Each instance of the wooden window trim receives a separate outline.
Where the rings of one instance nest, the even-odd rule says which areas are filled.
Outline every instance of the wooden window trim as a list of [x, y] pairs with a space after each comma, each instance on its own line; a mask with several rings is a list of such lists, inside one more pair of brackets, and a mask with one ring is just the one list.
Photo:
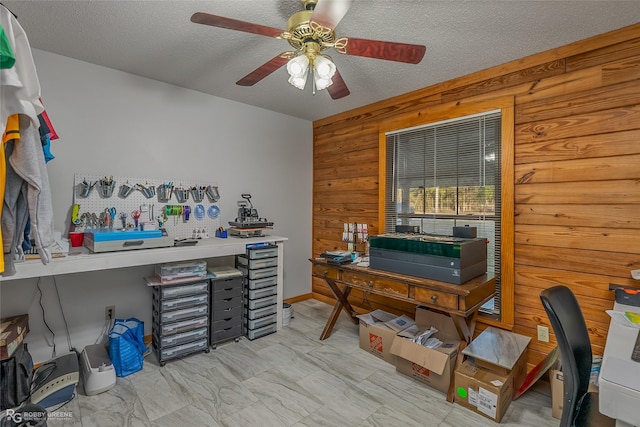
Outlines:
[[382, 120], [379, 124], [379, 174], [378, 219], [379, 226], [385, 223], [385, 218], [386, 146], [386, 133], [408, 128], [495, 110], [501, 110], [502, 153], [501, 162], [501, 177], [502, 181], [501, 194], [502, 201], [501, 222], [501, 298], [500, 317], [499, 321], [480, 315], [477, 321], [502, 328], [512, 330], [515, 321], [514, 286], [515, 279], [514, 264], [514, 161], [514, 97], [508, 96], [480, 102], [466, 103], [458, 101], [430, 107], [426, 109], [402, 115], [386, 120]]

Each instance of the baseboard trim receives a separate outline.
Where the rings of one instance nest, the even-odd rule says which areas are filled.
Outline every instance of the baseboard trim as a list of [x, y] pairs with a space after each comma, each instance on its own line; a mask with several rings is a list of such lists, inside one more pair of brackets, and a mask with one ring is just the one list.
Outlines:
[[313, 299], [313, 295], [314, 294], [310, 293], [308, 294], [304, 294], [289, 298], [285, 299], [284, 302], [291, 304], [296, 302], [305, 301], [303, 300]]

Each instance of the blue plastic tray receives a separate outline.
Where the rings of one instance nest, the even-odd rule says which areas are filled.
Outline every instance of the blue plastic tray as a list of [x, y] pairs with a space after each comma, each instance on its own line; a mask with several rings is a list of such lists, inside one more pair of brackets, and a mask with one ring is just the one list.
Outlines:
[[124, 240], [136, 240], [162, 237], [162, 230], [148, 230], [144, 231], [138, 230], [128, 230], [124, 231], [118, 230], [87, 230], [85, 233], [93, 236], [93, 242], [100, 242]]

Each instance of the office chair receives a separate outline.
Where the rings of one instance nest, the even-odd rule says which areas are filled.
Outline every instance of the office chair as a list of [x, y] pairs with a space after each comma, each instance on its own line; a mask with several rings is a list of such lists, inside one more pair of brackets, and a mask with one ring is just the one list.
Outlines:
[[582, 312], [575, 296], [567, 286], [555, 286], [542, 291], [539, 297], [548, 316], [557, 340], [561, 357], [564, 382], [563, 409], [560, 421], [560, 427], [585, 427], [592, 426], [597, 427], [614, 426], [616, 421], [599, 413], [598, 406], [598, 393], [588, 391], [592, 361], [592, 350], [587, 328]]

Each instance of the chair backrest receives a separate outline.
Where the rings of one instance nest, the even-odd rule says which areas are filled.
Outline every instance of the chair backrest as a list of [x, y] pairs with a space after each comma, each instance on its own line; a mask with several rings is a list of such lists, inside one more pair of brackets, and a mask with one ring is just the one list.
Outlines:
[[587, 392], [590, 378], [592, 359], [591, 345], [585, 321], [582, 312], [575, 296], [567, 286], [555, 286], [541, 292], [540, 297], [544, 308], [547, 313], [556, 337], [561, 356], [564, 382], [564, 389], [563, 410], [560, 422], [561, 427], [573, 426], [575, 417], [580, 408], [581, 400]]

